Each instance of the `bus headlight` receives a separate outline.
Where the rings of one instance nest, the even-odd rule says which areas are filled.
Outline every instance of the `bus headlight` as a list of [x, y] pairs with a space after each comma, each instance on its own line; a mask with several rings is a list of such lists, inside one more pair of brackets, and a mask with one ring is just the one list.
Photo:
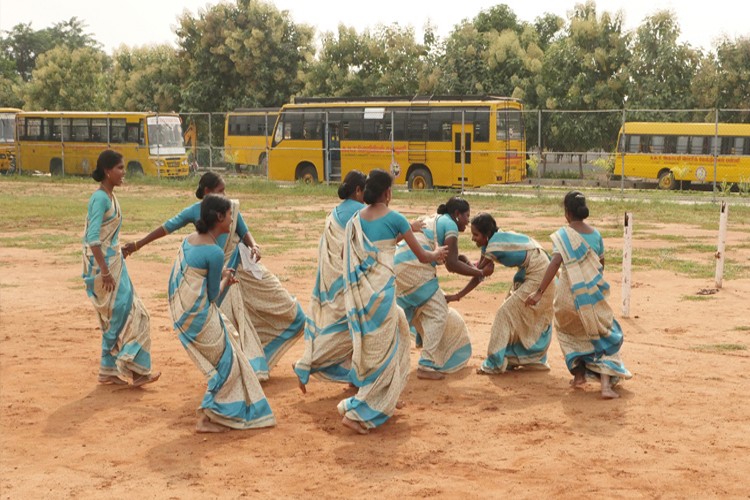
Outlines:
[[189, 164], [187, 158], [186, 158], [182, 160], [180, 164], [182, 165], [180, 166], [188, 166]]
[[155, 160], [154, 162], [155, 166], [160, 167], [164, 167], [166, 164], [164, 160]]

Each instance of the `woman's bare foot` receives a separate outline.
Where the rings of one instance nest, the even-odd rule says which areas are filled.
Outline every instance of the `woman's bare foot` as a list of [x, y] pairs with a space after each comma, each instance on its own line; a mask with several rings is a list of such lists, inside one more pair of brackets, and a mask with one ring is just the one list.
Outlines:
[[160, 378], [162, 372], [157, 372], [147, 375], [141, 375], [134, 378], [133, 383], [133, 387], [138, 387], [155, 382]]
[[405, 401], [401, 400], [399, 400], [396, 404], [396, 409], [402, 409], [406, 407], [406, 405]]
[[575, 388], [576, 389], [581, 389], [586, 383], [586, 379], [585, 374], [581, 373], [576, 373], [573, 378], [570, 382], [571, 387]]
[[[306, 394], [306, 386], [297, 376], [298, 383], [298, 387], [303, 394]], [[295, 368], [295, 363], [292, 363], [292, 369], [294, 372]], [[295, 371], [295, 375], [296, 377], [296, 373]]]
[[418, 368], [416, 371], [417, 378], [431, 380], [441, 380], [445, 378], [444, 374], [440, 372]]
[[202, 415], [198, 420], [196, 427], [196, 432], [201, 433], [220, 433], [228, 431], [229, 429], [228, 427], [212, 422], [206, 415]]
[[98, 382], [103, 385], [127, 385], [127, 382], [123, 380], [116, 376], [99, 375]]
[[602, 374], [600, 377], [601, 383], [601, 393], [603, 399], [616, 399], [620, 397], [612, 388], [610, 381], [610, 376]]
[[352, 420], [345, 416], [342, 419], [342, 424], [346, 427], [358, 433], [359, 434], [364, 435], [369, 433], [369, 429], [365, 428], [363, 425], [356, 421]]

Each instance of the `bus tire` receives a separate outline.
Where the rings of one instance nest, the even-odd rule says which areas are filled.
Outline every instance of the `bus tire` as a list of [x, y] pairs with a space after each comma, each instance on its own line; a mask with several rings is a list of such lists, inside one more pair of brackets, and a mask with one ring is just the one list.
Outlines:
[[300, 181], [306, 184], [313, 184], [318, 182], [317, 170], [315, 168], [312, 164], [307, 163], [298, 166], [295, 180]]
[[658, 189], [663, 190], [673, 190], [677, 189], [678, 182], [676, 181], [673, 173], [669, 169], [665, 169], [660, 171], [658, 175]]
[[407, 180], [409, 190], [428, 190], [433, 188], [433, 180], [430, 171], [425, 167], [418, 167], [411, 171]]
[[127, 166], [127, 175], [130, 177], [142, 177], [144, 174], [142, 167], [139, 162], [130, 162]]
[[50, 162], [50, 174], [53, 176], [63, 176], [63, 163], [61, 158], [52, 158]]

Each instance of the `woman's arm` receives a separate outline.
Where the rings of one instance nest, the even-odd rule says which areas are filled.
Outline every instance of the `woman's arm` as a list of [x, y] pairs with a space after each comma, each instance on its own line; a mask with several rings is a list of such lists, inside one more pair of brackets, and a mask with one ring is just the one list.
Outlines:
[[160, 226], [152, 231], [146, 236], [140, 240], [134, 242], [128, 243], [122, 248], [123, 257], [127, 258], [131, 254], [137, 251], [142, 248], [146, 245], [153, 241], [163, 237], [168, 234], [164, 227]]
[[106, 263], [106, 261], [100, 245], [93, 245], [89, 247], [100, 269], [101, 273], [102, 283], [105, 290], [109, 291], [113, 291], [115, 287], [115, 281]]
[[482, 270], [466, 263], [467, 258], [461, 259], [458, 252], [458, 241], [457, 237], [449, 237], [444, 240], [448, 250], [445, 262], [446, 269], [450, 272], [466, 276], [477, 277], [477, 278], [485, 276]]
[[427, 251], [422, 248], [411, 229], [410, 229], [405, 233], [403, 233], [403, 238], [409, 247], [421, 263], [442, 262], [449, 251], [446, 246], [441, 246], [432, 251]]
[[480, 260], [476, 269], [482, 273], [482, 276], [476, 276], [472, 278], [462, 290], [455, 294], [446, 295], [445, 297], [447, 302], [459, 301], [460, 299], [464, 297], [479, 285], [487, 276], [491, 276], [494, 271], [494, 263], [489, 259], [483, 256]]
[[559, 268], [562, 262], [562, 256], [558, 253], [554, 253], [538, 289], [534, 294], [529, 296], [525, 301], [526, 306], [535, 306], [541, 299], [545, 291], [556, 275]]

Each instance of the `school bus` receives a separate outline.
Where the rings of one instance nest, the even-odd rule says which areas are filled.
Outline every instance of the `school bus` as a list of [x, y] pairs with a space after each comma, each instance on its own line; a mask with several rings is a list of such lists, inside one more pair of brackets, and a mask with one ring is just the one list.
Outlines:
[[254, 165], [266, 170], [268, 153], [271, 143], [271, 134], [279, 112], [279, 108], [241, 108], [227, 114], [225, 121], [225, 132], [224, 136], [225, 158], [228, 162], [235, 164], [238, 169], [244, 166]]
[[17, 153], [18, 168], [22, 170], [37, 170], [54, 175], [80, 174], [88, 175], [95, 169], [98, 156], [104, 149], [111, 148], [123, 154], [128, 174], [167, 177], [183, 177], [189, 174], [189, 166], [182, 136], [180, 116], [170, 113], [162, 114], [149, 112], [31, 112], [22, 111], [16, 115]]
[[14, 108], [0, 108], [0, 172], [13, 172], [15, 168], [15, 115], [21, 110]]
[[283, 106], [275, 126], [269, 159], [268, 177], [275, 180], [338, 181], [354, 168], [366, 172], [374, 168], [391, 169], [397, 183], [408, 185], [409, 189], [430, 189], [434, 187], [475, 187], [493, 183], [520, 182], [526, 177], [526, 147], [522, 116], [523, 106], [519, 100], [492, 96], [457, 96], [395, 97], [363, 98], [297, 98], [294, 103]]
[[625, 122], [619, 133], [615, 169], [615, 173], [623, 172], [625, 176], [658, 180], [659, 189], [676, 189], [681, 182], [684, 188], [692, 182], [708, 183], [714, 181], [714, 166], [716, 172], [715, 179], [717, 183], [750, 182], [750, 124], [642, 122]]

